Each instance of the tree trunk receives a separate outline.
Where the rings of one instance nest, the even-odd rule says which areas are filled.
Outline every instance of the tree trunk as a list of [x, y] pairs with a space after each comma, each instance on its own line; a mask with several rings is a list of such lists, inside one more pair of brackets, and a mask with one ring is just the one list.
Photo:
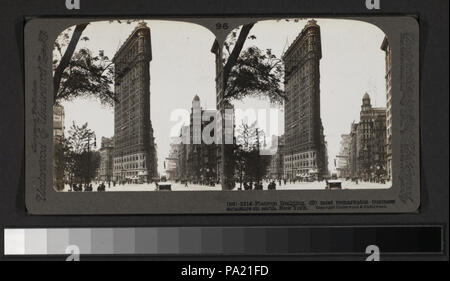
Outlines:
[[[250, 31], [254, 24], [255, 23], [250, 23], [252, 24], [247, 24], [243, 26], [241, 30], [235, 45], [223, 69], [223, 73], [224, 89], [226, 89], [226, 85], [228, 80], [229, 75], [233, 66], [235, 65], [238, 58], [245, 42]], [[225, 90], [224, 93], [226, 92]]]
[[55, 70], [53, 81], [54, 101], [54, 105], [58, 99], [58, 94], [61, 82], [62, 74], [69, 64], [74, 52], [78, 42], [79, 42], [82, 33], [88, 24], [80, 24], [76, 26], [76, 27], [72, 35], [71, 39], [61, 60], [58, 66]]

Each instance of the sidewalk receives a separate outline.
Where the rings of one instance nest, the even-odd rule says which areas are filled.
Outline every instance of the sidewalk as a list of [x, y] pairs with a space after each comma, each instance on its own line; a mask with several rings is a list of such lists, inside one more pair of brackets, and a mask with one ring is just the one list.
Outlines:
[[[287, 183], [286, 185], [282, 182], [281, 186], [276, 182], [277, 186], [276, 187], [277, 190], [325, 190], [325, 181], [320, 182], [305, 182]], [[130, 184], [112, 186], [112, 183], [109, 189], [107, 183], [105, 192], [124, 192], [147, 191], [155, 191], [157, 186], [153, 183], [151, 184]], [[214, 186], [208, 186], [196, 184], [188, 184], [187, 188], [184, 184], [179, 183], [169, 182], [172, 186], [171, 187], [172, 191], [221, 191], [222, 189], [221, 185], [217, 184]], [[387, 182], [386, 184], [365, 182], [359, 182], [357, 185], [355, 182], [347, 181], [342, 181], [342, 189], [387, 189], [391, 187], [391, 183]], [[263, 182], [263, 190], [267, 190], [268, 182]], [[93, 191], [97, 192], [97, 184], [93, 184]], [[237, 183], [234, 190], [238, 191], [239, 183]], [[69, 189], [68, 185], [66, 185], [64, 191], [68, 191]]]

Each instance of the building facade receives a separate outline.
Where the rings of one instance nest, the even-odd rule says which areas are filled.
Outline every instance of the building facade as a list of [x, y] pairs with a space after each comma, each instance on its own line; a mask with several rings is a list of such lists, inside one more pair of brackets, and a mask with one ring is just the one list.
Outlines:
[[320, 179], [327, 174], [328, 170], [326, 160], [326, 143], [324, 138], [323, 129], [320, 112], [320, 75], [319, 66], [322, 55], [321, 48], [321, 40], [320, 29], [315, 20], [310, 20], [287, 50], [283, 56], [283, 60], [285, 67], [285, 88], [287, 99], [285, 103], [285, 144], [284, 167], [285, 177], [292, 179], [301, 176], [312, 176]]
[[351, 125], [350, 133], [350, 137], [349, 158], [349, 173], [351, 178], [357, 178], [358, 176], [358, 127], [358, 123], [353, 122]]
[[190, 127], [191, 126], [187, 125], [182, 127], [180, 130], [179, 139], [179, 143], [177, 161], [177, 177], [178, 179], [183, 181], [188, 179], [188, 161], [187, 163], [188, 155], [188, 150], [189, 146], [188, 145], [190, 142]]
[[114, 89], [119, 102], [115, 102], [114, 111], [114, 175], [114, 179], [120, 181], [141, 181], [146, 182], [157, 176], [157, 168], [156, 149], [150, 117], [150, 62], [152, 58], [150, 29], [142, 21], [134, 30], [112, 59], [115, 65], [115, 82]]
[[[210, 125], [215, 125], [211, 123], [216, 121], [217, 110], [204, 110], [201, 106], [200, 99], [197, 95], [193, 98], [189, 126], [183, 127], [180, 136], [182, 144], [178, 151], [179, 167], [179, 176], [181, 180], [185, 180], [196, 183], [208, 184], [213, 182], [217, 182], [221, 172], [217, 170], [218, 146], [215, 142], [210, 143], [206, 142], [203, 135], [203, 131], [210, 131], [204, 128]], [[215, 141], [215, 132], [213, 129], [210, 133], [211, 140]]]
[[386, 162], [386, 108], [373, 108], [368, 93], [365, 93], [362, 103], [360, 115], [360, 120], [357, 133], [358, 137], [358, 171], [359, 177], [365, 180], [374, 179], [380, 177], [385, 177]]
[[383, 179], [386, 180], [387, 178], [386, 143], [386, 108], [373, 108], [372, 126], [371, 131], [372, 137], [371, 141], [372, 161], [370, 168], [370, 179], [375, 180]]
[[381, 48], [385, 53], [385, 64], [386, 96], [386, 171], [388, 180], [392, 180], [392, 99], [391, 101], [392, 95], [392, 80], [391, 82], [392, 55], [391, 48], [388, 41], [387, 37], [385, 37], [382, 43]]
[[371, 132], [372, 122], [372, 108], [370, 98], [367, 92], [363, 96], [360, 114], [360, 121], [358, 127], [357, 135], [358, 169], [358, 176], [364, 179], [368, 179], [370, 173], [371, 159], [372, 161], [371, 140], [372, 136]]
[[171, 143], [170, 146], [169, 155], [166, 159], [166, 164], [165, 168], [168, 180], [179, 180], [179, 175], [178, 177], [179, 171], [179, 166], [178, 168], [179, 158], [179, 151], [181, 147], [181, 144], [177, 143]]
[[351, 139], [351, 135], [349, 134], [343, 134], [341, 135], [340, 148], [339, 154], [337, 157], [337, 161], [336, 165], [337, 175], [340, 178], [345, 178], [350, 177], [350, 169], [349, 165], [350, 157]]
[[99, 150], [100, 158], [100, 164], [98, 174], [99, 179], [102, 181], [109, 182], [113, 181], [113, 172], [114, 164], [113, 166], [114, 156], [114, 137], [110, 138], [102, 137], [101, 142], [101, 146]]
[[359, 123], [353, 123], [351, 128], [349, 144], [349, 176], [353, 178], [359, 178], [366, 181], [377, 181], [386, 180], [386, 123], [386, 108], [372, 107], [369, 94], [365, 93], [362, 100]]
[[[284, 135], [280, 136], [273, 136], [272, 139], [272, 144], [275, 144], [275, 147], [273, 148], [275, 153], [271, 155], [270, 163], [268, 169], [267, 173], [267, 177], [271, 178], [272, 179], [282, 179], [284, 176], [284, 145], [285, 147]], [[275, 137], [276, 141], [273, 141]]]

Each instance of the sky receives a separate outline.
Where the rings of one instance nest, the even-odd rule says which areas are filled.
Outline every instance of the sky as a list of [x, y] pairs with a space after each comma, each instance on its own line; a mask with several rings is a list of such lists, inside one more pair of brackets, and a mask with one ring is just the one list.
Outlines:
[[[364, 22], [340, 19], [315, 19], [321, 28], [322, 48], [322, 57], [320, 65], [321, 116], [328, 145], [329, 159], [329, 170], [335, 170], [333, 160], [339, 152], [341, 134], [349, 133], [351, 121], [358, 121], [362, 97], [366, 91], [370, 94], [373, 106], [385, 107], [384, 53], [380, 48], [385, 33], [375, 26]], [[215, 38], [214, 34], [202, 26], [190, 23], [153, 20], [147, 20], [147, 24], [151, 30], [153, 58], [150, 65], [151, 118], [158, 150], [158, 170], [162, 173], [164, 169], [164, 159], [168, 156], [171, 135], [176, 134], [183, 121], [172, 119], [177, 112], [190, 110], [192, 99], [196, 94], [200, 97], [202, 108], [215, 109], [215, 66], [214, 55], [210, 51]], [[79, 124], [87, 122], [89, 127], [96, 132], [98, 148], [102, 136], [111, 137], [114, 133], [113, 108], [107, 108], [94, 99], [78, 99], [73, 101], [61, 103], [65, 109], [65, 126], [67, 131], [73, 121]], [[270, 48], [273, 54], [280, 57], [301, 31], [307, 20], [293, 21], [270, 21], [257, 22], [249, 33], [256, 36], [256, 40], [247, 40], [243, 48], [255, 45], [262, 49]], [[76, 49], [87, 47], [95, 53], [102, 49], [111, 59], [138, 23], [92, 22], [82, 35], [89, 37], [89, 41], [80, 41]], [[277, 126], [268, 127], [259, 119], [260, 127], [269, 135], [281, 135], [284, 131], [283, 107], [271, 105], [267, 100], [253, 98], [234, 103], [235, 108], [248, 109], [263, 109], [272, 108], [278, 112]]]

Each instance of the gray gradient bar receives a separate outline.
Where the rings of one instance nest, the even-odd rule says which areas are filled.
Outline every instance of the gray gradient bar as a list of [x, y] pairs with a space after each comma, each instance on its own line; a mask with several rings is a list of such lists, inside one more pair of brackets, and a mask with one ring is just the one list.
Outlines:
[[91, 236], [91, 253], [94, 254], [109, 254], [114, 253], [114, 232], [112, 228], [94, 228], [96, 229], [92, 229]]
[[138, 254], [157, 254], [158, 252], [158, 229], [156, 228], [136, 228], [135, 231], [135, 253]]
[[75, 246], [79, 248], [80, 252], [80, 254], [91, 254], [92, 246], [91, 240], [92, 236], [92, 229], [88, 228], [75, 228], [73, 229], [69, 229], [69, 242], [70, 246]]
[[223, 228], [215, 227], [204, 227], [206, 228], [201, 228], [202, 242], [202, 253], [205, 254], [219, 254], [223, 253], [223, 243], [222, 239], [223, 235]]
[[25, 229], [5, 229], [4, 232], [4, 254], [7, 255], [24, 255], [25, 253]]
[[25, 229], [25, 254], [28, 255], [32, 255], [47, 254], [47, 229]]
[[69, 229], [57, 228], [59, 229], [48, 229], [47, 232], [47, 253], [50, 255], [61, 255], [65, 254], [66, 250], [66, 248], [70, 245], [69, 238]]
[[244, 234], [245, 229], [241, 227], [226, 227], [228, 228], [223, 228], [223, 238], [222, 236], [223, 242], [223, 254], [242, 254], [245, 252], [245, 248], [244, 243], [245, 243]]
[[116, 228], [112, 231], [114, 231], [113, 237], [114, 241], [113, 245], [114, 245], [113, 253], [116, 254], [132, 254], [136, 253], [135, 243], [136, 239], [135, 233], [136, 233], [134, 228]]
[[202, 252], [202, 232], [201, 228], [194, 227], [190, 228], [186, 227], [182, 227], [181, 229], [180, 227], [180, 242], [179, 240], [180, 252], [182, 254], [201, 254]]
[[133, 254], [156, 255], [175, 255], [179, 254], [194, 255], [277, 255], [294, 254], [298, 255], [311, 254], [365, 254], [365, 250], [368, 245], [377, 245], [383, 253], [443, 253], [443, 226], [437, 226], [420, 226], [338, 227], [181, 227], [120, 228], [30, 229], [5, 229], [4, 234], [5, 255], [67, 255], [66, 251], [69, 246], [76, 246], [81, 254]]
[[245, 246], [244, 252], [247, 254], [254, 255], [265, 254], [267, 250], [266, 247], [266, 232], [264, 228], [250, 227], [244, 230], [244, 248]]
[[158, 231], [157, 240], [157, 253], [160, 254], [179, 254], [180, 252], [180, 248], [179, 244], [180, 238], [180, 232], [179, 228], [158, 228], [157, 231]]

